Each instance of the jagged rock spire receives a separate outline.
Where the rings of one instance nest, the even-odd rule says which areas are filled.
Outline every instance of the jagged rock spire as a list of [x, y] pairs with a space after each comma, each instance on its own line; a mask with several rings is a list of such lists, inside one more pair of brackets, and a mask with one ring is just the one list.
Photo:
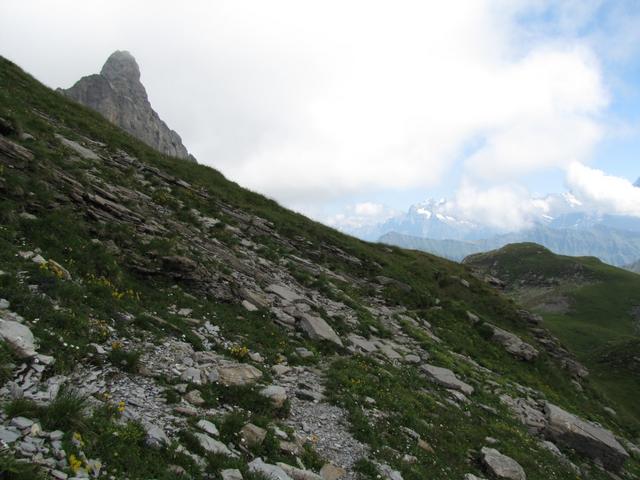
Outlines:
[[118, 50], [109, 56], [100, 73], [82, 78], [73, 86], [62, 93], [99, 112], [110, 121], [162, 153], [190, 161], [195, 161], [194, 157], [189, 154], [180, 137], [175, 131], [171, 130], [153, 109], [150, 103], [144, 86], [140, 81], [140, 68], [131, 52]]

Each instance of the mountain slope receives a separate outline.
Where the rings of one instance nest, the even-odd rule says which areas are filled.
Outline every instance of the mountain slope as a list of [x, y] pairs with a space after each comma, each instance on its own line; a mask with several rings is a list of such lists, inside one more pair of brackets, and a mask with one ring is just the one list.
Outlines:
[[554, 254], [543, 247], [533, 244], [512, 244], [495, 251], [473, 255], [464, 260], [465, 264], [505, 282], [513, 296], [521, 303], [544, 316], [546, 326], [575, 352], [578, 358], [591, 370], [593, 381], [601, 385], [601, 391], [611, 398], [615, 398], [624, 410], [619, 412], [637, 417], [637, 390], [640, 386], [640, 363], [637, 358], [637, 349], [640, 345], [640, 277], [627, 271], [609, 266], [592, 257], [566, 257]]
[[[365, 243], [315, 223], [229, 181], [213, 169], [163, 156], [86, 108], [52, 92], [6, 60], [0, 59], [0, 287], [0, 398], [5, 412], [0, 418], [0, 434], [10, 448], [0, 453], [0, 468], [16, 479], [32, 464], [77, 475], [99, 472], [117, 478], [259, 478], [276, 473], [281, 480], [330, 478], [447, 479], [495, 473], [498, 462], [518, 462], [529, 480], [574, 478], [577, 469], [595, 479], [610, 478], [598, 465], [625, 475], [640, 475], [639, 462], [626, 453], [640, 430], [637, 422], [610, 416], [598, 390], [568, 367], [571, 354], [562, 352], [543, 329], [532, 330], [534, 318], [473, 277], [467, 268], [427, 254]], [[538, 414], [540, 429], [533, 432], [515, 405], [522, 401]], [[546, 401], [606, 428], [563, 414], [570, 422], [557, 424]], [[597, 435], [587, 440], [557, 429], [566, 424], [587, 427]], [[544, 434], [560, 446], [562, 453], [541, 439]], [[15, 464], [14, 456], [29, 459]]]
[[128, 51], [115, 51], [106, 61], [100, 73], [84, 77], [68, 89], [58, 90], [65, 95], [101, 113], [104, 117], [162, 153], [178, 158], [195, 161], [194, 157], [189, 154], [179, 135], [168, 127], [151, 106], [144, 86], [140, 81], [140, 70], [133, 56]]

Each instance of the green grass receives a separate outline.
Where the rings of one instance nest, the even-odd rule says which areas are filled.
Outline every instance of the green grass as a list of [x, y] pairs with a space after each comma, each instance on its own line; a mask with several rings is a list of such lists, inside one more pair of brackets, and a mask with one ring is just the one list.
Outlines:
[[[467, 262], [477, 268], [496, 272], [500, 278], [514, 285], [525, 284], [514, 289], [515, 296], [526, 296], [528, 287], [542, 283], [554, 292], [558, 292], [569, 300], [569, 309], [564, 313], [546, 313], [542, 311], [546, 325], [590, 370], [590, 381], [604, 402], [618, 411], [617, 425], [634, 436], [640, 435], [640, 412], [637, 407], [637, 393], [640, 389], [640, 376], [629, 372], [626, 368], [640, 340], [637, 320], [631, 315], [632, 308], [640, 305], [640, 276], [622, 269], [610, 266], [592, 257], [572, 257], [557, 255], [538, 245], [532, 244], [513, 244], [496, 251], [472, 256]], [[603, 356], [610, 356], [610, 361], [602, 361]]]
[[43, 428], [47, 430], [58, 430], [69, 431], [81, 429], [85, 425], [86, 419], [85, 407], [87, 406], [86, 398], [69, 389], [61, 388], [56, 398], [46, 405], [39, 405], [32, 401], [27, 399], [18, 399], [11, 401], [5, 405], [4, 409], [9, 417], [23, 416], [34, 419], [38, 419], [41, 423]]

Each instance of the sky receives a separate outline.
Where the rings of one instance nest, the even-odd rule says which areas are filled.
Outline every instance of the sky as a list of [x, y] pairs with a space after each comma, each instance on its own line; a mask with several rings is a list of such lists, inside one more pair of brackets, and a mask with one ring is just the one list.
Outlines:
[[278, 200], [282, 204], [337, 227], [378, 222], [428, 198], [449, 198], [452, 214], [506, 228], [523, 228], [530, 219], [535, 197], [570, 190], [598, 211], [640, 216], [640, 197], [632, 184], [640, 175], [640, 4], [634, 0], [539, 0], [363, 1], [243, 0], [137, 1], [3, 0], [0, 4], [0, 52], [50, 87], [69, 87], [82, 76], [97, 72], [113, 50], [128, 50], [137, 58], [152, 105], [200, 162], [217, 168], [233, 181]]

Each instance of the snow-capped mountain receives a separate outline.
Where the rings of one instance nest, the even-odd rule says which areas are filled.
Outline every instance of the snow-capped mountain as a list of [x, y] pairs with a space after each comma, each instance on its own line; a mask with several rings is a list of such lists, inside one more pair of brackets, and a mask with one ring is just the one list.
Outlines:
[[[540, 243], [558, 253], [569, 255], [594, 255], [609, 263], [620, 265], [628, 264], [640, 258], [640, 218], [628, 216], [605, 214], [594, 211], [568, 191], [532, 200], [532, 209], [529, 228], [517, 230], [502, 230], [483, 222], [457, 217], [454, 203], [445, 199], [429, 200], [411, 206], [407, 212], [375, 225], [347, 231], [363, 239], [388, 243], [410, 248], [420, 249], [459, 261], [467, 254], [499, 247], [515, 241], [532, 241]], [[635, 185], [640, 186], [640, 178]]]

